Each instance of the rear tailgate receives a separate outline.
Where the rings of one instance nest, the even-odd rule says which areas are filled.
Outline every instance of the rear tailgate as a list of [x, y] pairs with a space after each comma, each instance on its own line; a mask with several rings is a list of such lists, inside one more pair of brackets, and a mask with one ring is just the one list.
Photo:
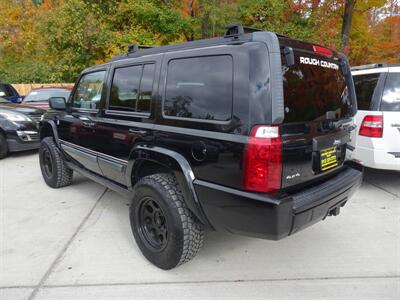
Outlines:
[[312, 183], [336, 171], [341, 168], [345, 160], [346, 144], [350, 138], [349, 131], [353, 124], [352, 117], [356, 111], [353, 81], [347, 64], [344, 58], [326, 48], [281, 37], [280, 41], [283, 78], [285, 116], [281, 129], [283, 150], [282, 189], [294, 189]]

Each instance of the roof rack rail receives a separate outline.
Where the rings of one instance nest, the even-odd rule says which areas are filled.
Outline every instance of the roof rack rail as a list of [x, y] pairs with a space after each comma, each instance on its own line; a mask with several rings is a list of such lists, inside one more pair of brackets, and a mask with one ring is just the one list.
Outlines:
[[263, 31], [260, 29], [249, 27], [243, 26], [239, 23], [233, 23], [226, 26], [226, 30], [224, 36], [225, 38], [234, 37], [232, 38], [237, 38], [242, 35], [248, 33], [256, 32], [259, 31]]
[[147, 49], [154, 48], [153, 46], [149, 46], [134, 44], [130, 44], [128, 47], [128, 54], [131, 53], [133, 53], [139, 51], [141, 49]]
[[374, 64], [370, 64], [357, 66], [351, 67], [351, 69], [352, 71], [359, 70], [371, 69], [378, 68], [388, 67], [388, 64], [382, 63], [378, 63]]

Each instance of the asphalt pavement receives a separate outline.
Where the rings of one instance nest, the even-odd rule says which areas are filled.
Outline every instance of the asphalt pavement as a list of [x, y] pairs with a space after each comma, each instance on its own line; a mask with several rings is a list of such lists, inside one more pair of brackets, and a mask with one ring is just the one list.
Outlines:
[[301, 232], [277, 242], [207, 231], [203, 249], [194, 260], [176, 269], [164, 271], [153, 266], [142, 256], [132, 236], [128, 216], [129, 200], [87, 179], [75, 174], [73, 184], [68, 187], [56, 190], [46, 186], [41, 175], [36, 151], [12, 155], [0, 161], [0, 299], [204, 299], [212, 298], [223, 299], [400, 299], [400, 173], [366, 170], [364, 184], [337, 217], [331, 217]]

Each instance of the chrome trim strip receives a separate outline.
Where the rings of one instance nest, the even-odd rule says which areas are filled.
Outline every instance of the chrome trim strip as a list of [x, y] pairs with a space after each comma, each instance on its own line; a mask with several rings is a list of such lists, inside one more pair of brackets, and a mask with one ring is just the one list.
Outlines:
[[95, 113], [99, 112], [99, 109], [94, 109], [84, 108], [80, 108], [72, 107], [72, 110], [75, 111], [82, 112], [91, 113]]
[[104, 158], [103, 159], [116, 162], [125, 166], [128, 164], [128, 161], [117, 158], [103, 153], [86, 148], [69, 142], [61, 139], [59, 139], [60, 143], [62, 143], [70, 147], [80, 151], [85, 152], [89, 154], [94, 155], [100, 158]]
[[147, 113], [134, 112], [124, 111], [114, 110], [106, 109], [105, 112], [105, 114], [110, 115], [122, 116], [133, 117], [149, 117], [151, 112]]
[[106, 164], [108, 167], [113, 169], [121, 173], [123, 172], [125, 168], [123, 167], [126, 166], [119, 163], [114, 162], [110, 160], [105, 159], [101, 157], [98, 157], [98, 162], [101, 168], [100, 162], [102, 164]]
[[77, 155], [78, 157], [83, 158], [93, 163], [97, 164], [97, 158], [95, 155], [87, 153], [87, 152], [77, 149], [69, 145], [63, 144], [61, 144], [61, 148], [67, 153], [73, 157], [73, 155]]
[[212, 138], [210, 135], [210, 131], [199, 129], [187, 128], [156, 124], [143, 122], [139, 122], [127, 120], [120, 120], [107, 118], [91, 117], [91, 120], [97, 122], [102, 123], [106, 123], [125, 126], [133, 128], [140, 128], [167, 132], [180, 134], [184, 134], [193, 136], [206, 138], [216, 140], [222, 140], [224, 141], [241, 143], [245, 144], [248, 140], [248, 136], [228, 133], [224, 133], [215, 131], [212, 132]]
[[156, 126], [152, 123], [140, 122], [128, 120], [114, 119], [109, 118], [105, 117], [91, 117], [91, 120], [100, 123], [106, 123], [116, 125], [120, 125], [129, 127], [133, 128], [134, 127], [138, 127], [146, 129], [154, 129], [154, 126]]

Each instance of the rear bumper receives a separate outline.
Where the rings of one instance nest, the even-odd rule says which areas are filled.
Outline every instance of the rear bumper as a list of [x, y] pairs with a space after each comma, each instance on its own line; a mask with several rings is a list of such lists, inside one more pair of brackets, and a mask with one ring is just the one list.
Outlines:
[[348, 159], [350, 159], [358, 162], [364, 166], [377, 169], [389, 170], [400, 171], [400, 158], [399, 156], [400, 150], [397, 152], [392, 152], [384, 150], [380, 150], [364, 147], [358, 146], [354, 149], [350, 149], [348, 148], [346, 152]]
[[274, 240], [278, 240], [301, 230], [325, 218], [329, 215], [336, 215], [340, 209], [358, 188], [362, 181], [362, 170], [348, 165], [344, 170], [328, 180], [298, 193], [278, 199], [267, 195], [245, 192], [198, 180], [193, 181], [198, 198], [209, 221], [216, 230]]

